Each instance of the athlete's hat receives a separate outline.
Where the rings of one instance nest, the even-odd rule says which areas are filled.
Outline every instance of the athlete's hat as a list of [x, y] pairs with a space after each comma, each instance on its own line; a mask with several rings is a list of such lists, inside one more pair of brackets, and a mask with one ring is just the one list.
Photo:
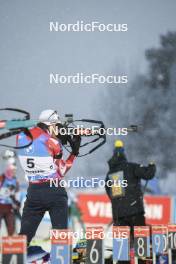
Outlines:
[[44, 110], [40, 113], [39, 117], [39, 121], [42, 123], [47, 124], [45, 125], [50, 125], [58, 123], [61, 123], [61, 121], [58, 114], [56, 110], [46, 109], [48, 110]]

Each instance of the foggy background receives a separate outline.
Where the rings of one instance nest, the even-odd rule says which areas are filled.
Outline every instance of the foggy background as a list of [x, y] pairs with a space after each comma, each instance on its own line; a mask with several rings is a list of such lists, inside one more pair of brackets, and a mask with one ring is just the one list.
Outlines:
[[[37, 118], [41, 110], [49, 108], [57, 109], [62, 117], [66, 113], [73, 113], [76, 119], [81, 118], [102, 119], [107, 126], [127, 126], [131, 124], [138, 124], [142, 126], [141, 132], [121, 138], [126, 142], [127, 157], [133, 161], [146, 163], [151, 160], [155, 160], [158, 166], [158, 177], [165, 176], [173, 181], [175, 177], [175, 109], [175, 101], [176, 67], [173, 60], [170, 64], [165, 61], [167, 56], [159, 56], [161, 60], [158, 65], [164, 64], [163, 69], [164, 73], [160, 74], [159, 70], [155, 74], [156, 64], [152, 67], [153, 59], [145, 58], [146, 50], [153, 48], [160, 49], [161, 44], [160, 36], [176, 31], [176, 24], [175, 20], [176, 4], [174, 0], [167, 1], [163, 0], [139, 0], [129, 1], [125, 0], [95, 1], [41, 1], [20, 1], [0, 0], [0, 30], [1, 34], [0, 51], [0, 69], [1, 90], [0, 103], [1, 107], [16, 107], [24, 109], [31, 113], [32, 118]], [[88, 85], [84, 84], [62, 85], [49, 85], [49, 76], [51, 72], [67, 75], [82, 72], [86, 74], [97, 73], [107, 75], [113, 74], [120, 75], [128, 75], [128, 84], [123, 86], [100, 84]], [[108, 169], [106, 163], [112, 152], [114, 138], [108, 137], [107, 144], [91, 155], [76, 161], [73, 170], [69, 173], [70, 177], [77, 176], [92, 176], [99, 175], [104, 177]], [[49, 21], [56, 21], [63, 23], [75, 23], [79, 20], [88, 23], [92, 21], [98, 21], [105, 24], [110, 23], [128, 23], [128, 32], [49, 32]], [[173, 45], [165, 50], [171, 49], [169, 56], [174, 59], [175, 36], [171, 37]], [[162, 84], [162, 75], [166, 72], [170, 82]], [[167, 191], [174, 191], [168, 179]], [[159, 76], [160, 84], [151, 82]], [[161, 136], [158, 131], [162, 131]], [[168, 88], [171, 92], [167, 93]], [[146, 113], [150, 113], [149, 117]]]

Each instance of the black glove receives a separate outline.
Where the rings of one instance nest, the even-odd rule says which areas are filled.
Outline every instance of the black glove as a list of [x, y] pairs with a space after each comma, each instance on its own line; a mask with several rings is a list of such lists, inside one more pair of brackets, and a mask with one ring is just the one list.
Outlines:
[[81, 136], [79, 135], [74, 135], [71, 140], [70, 143], [70, 145], [72, 149], [72, 154], [76, 156], [78, 156], [79, 152], [79, 150], [81, 142]]

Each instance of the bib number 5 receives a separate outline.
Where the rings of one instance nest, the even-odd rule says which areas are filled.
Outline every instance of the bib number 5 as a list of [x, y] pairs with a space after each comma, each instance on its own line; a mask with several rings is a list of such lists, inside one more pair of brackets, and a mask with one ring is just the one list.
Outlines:
[[30, 168], [30, 169], [35, 167], [35, 163], [33, 158], [28, 158], [27, 161], [27, 167]]

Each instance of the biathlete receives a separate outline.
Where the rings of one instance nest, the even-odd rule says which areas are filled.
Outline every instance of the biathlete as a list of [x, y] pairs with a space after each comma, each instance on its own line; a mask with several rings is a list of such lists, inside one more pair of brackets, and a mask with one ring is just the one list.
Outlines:
[[[39, 225], [46, 211], [48, 211], [50, 216], [52, 227], [54, 229], [66, 229], [68, 221], [68, 213], [67, 194], [65, 188], [60, 186], [57, 187], [54, 185], [50, 188], [50, 179], [56, 179], [61, 180], [72, 166], [75, 159], [79, 152], [80, 142], [80, 136], [74, 136], [74, 140], [72, 146], [72, 152], [66, 161], [62, 159], [63, 152], [61, 143], [51, 132], [51, 128], [55, 128], [56, 124], [61, 123], [57, 112], [53, 110], [43, 110], [39, 117], [39, 122], [36, 127], [29, 129], [33, 137], [33, 143], [27, 148], [19, 149], [18, 153], [21, 165], [29, 182], [29, 186], [27, 192], [27, 197], [24, 206], [22, 217], [20, 234], [27, 235], [28, 246], [34, 236]], [[23, 146], [29, 142], [30, 142], [30, 138], [22, 132], [17, 136], [17, 146]]]
[[18, 181], [16, 177], [16, 160], [14, 151], [6, 150], [4, 156], [3, 154], [4, 167], [4, 171], [0, 177], [0, 228], [1, 226], [1, 220], [4, 220], [7, 228], [7, 232], [9, 236], [13, 235], [15, 232], [15, 212], [19, 210], [20, 206], [20, 203], [17, 198], [17, 194], [19, 190], [19, 185]]

